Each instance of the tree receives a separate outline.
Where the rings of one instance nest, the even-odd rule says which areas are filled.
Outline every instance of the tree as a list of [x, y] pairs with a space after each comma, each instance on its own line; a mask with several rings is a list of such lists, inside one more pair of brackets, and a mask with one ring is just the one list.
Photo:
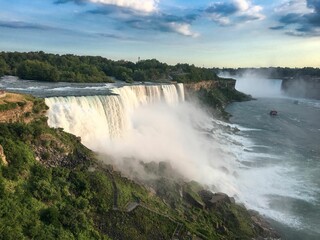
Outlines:
[[47, 81], [59, 81], [59, 73], [57, 69], [48, 63], [46, 62], [41, 62], [37, 60], [26, 60], [20, 64], [17, 70], [17, 74], [19, 78], [26, 79], [34, 80]]
[[133, 80], [135, 81], [139, 81], [143, 82], [147, 81], [147, 77], [145, 72], [140, 70], [136, 70], [135, 72], [134, 70], [133, 76]]
[[0, 56], [0, 77], [4, 75], [9, 73], [9, 67], [5, 60]]

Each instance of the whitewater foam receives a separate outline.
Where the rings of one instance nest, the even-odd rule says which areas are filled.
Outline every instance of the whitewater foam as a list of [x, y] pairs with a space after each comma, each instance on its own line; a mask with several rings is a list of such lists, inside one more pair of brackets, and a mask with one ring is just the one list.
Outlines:
[[[117, 160], [116, 164], [120, 169], [127, 166], [125, 159], [137, 159], [138, 161], [151, 162], [169, 161], [176, 170], [187, 178], [194, 180], [206, 185], [214, 191], [222, 191], [242, 202], [248, 207], [286, 224], [297, 227], [301, 225], [301, 221], [288, 213], [270, 210], [270, 195], [290, 197], [303, 200], [310, 201], [314, 199], [307, 187], [297, 180], [292, 178], [290, 173], [295, 170], [288, 166], [261, 164], [255, 164], [258, 159], [267, 159], [274, 162], [282, 160], [280, 156], [266, 153], [258, 153], [252, 149], [258, 147], [268, 150], [268, 146], [257, 144], [250, 139], [246, 137], [248, 133], [263, 130], [255, 128], [248, 128], [213, 119], [209, 116], [196, 105], [184, 101], [183, 84], [173, 85], [167, 85], [143, 85], [127, 86], [112, 89], [113, 95], [105, 96], [63, 97], [47, 98], [46, 103], [50, 108], [48, 114], [50, 127], [63, 127], [66, 131], [81, 137], [83, 143], [92, 150], [110, 155]], [[240, 129], [240, 133], [233, 133]]]

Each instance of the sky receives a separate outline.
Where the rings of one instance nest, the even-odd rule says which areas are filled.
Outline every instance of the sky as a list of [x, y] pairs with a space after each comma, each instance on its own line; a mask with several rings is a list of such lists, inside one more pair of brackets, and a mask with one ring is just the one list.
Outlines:
[[79, 55], [97, 55], [116, 60], [127, 60], [135, 62], [139, 59], [150, 59], [154, 58], [169, 64], [186, 63], [207, 67], [267, 67], [271, 66], [294, 67], [320, 67], [320, 0], [228, 0], [224, 1], [208, 0], [0, 0], [0, 51], [41, 51], [62, 54], [69, 53]]

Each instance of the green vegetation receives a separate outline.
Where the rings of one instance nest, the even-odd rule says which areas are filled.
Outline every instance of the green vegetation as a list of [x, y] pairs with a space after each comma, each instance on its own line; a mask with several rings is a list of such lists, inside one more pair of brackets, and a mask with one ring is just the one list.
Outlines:
[[7, 111], [13, 109], [15, 109], [18, 105], [17, 103], [11, 102], [7, 102], [4, 104], [0, 104], [0, 112]]
[[9, 52], [0, 52], [0, 76], [5, 75], [12, 75], [20, 77], [22, 79], [27, 79], [45, 81], [86, 82], [112, 82], [112, 77], [122, 81], [130, 82], [137, 81], [166, 81], [193, 82], [205, 80], [214, 80], [218, 79], [217, 75], [210, 69], [196, 67], [193, 65], [183, 64], [179, 64], [172, 66], [160, 62], [155, 59], [143, 60], [136, 63], [128, 61], [113, 61], [102, 57], [94, 56], [77, 56], [69, 54], [67, 55], [47, 54], [43, 52], [31, 52], [27, 53]]
[[224, 109], [229, 103], [237, 101], [245, 101], [252, 100], [252, 97], [236, 90], [235, 88], [227, 86], [225, 86], [221, 84], [222, 80], [220, 83], [217, 87], [213, 88], [205, 89], [207, 88], [202, 88], [198, 91], [196, 93], [197, 97], [199, 98], [201, 102], [212, 109], [213, 109], [217, 116], [218, 117], [222, 117], [226, 119], [230, 116]]

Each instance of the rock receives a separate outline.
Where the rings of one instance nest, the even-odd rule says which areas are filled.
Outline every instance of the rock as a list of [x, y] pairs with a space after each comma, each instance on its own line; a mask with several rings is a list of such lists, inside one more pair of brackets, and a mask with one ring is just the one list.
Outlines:
[[164, 178], [159, 178], [152, 183], [157, 195], [160, 197], [173, 207], [175, 207], [177, 203], [178, 203], [182, 200], [180, 194], [180, 193], [182, 186], [176, 182], [171, 180], [172, 179]]
[[2, 162], [4, 165], [8, 165], [8, 163], [6, 159], [6, 157], [4, 153], [3, 147], [0, 145], [0, 160], [2, 160]]
[[183, 195], [184, 200], [188, 202], [191, 206], [202, 209], [204, 209], [205, 205], [194, 197], [192, 196], [193, 195], [187, 192], [184, 192]]
[[231, 199], [227, 194], [219, 192], [217, 193], [213, 193], [209, 191], [205, 190], [203, 190], [199, 192], [199, 194], [204, 202], [205, 202], [207, 208], [210, 208], [218, 206], [224, 203], [228, 203], [229, 204], [236, 201], [233, 200], [235, 199]]
[[253, 222], [254, 222], [254, 227], [256, 231], [257, 232], [259, 233], [259, 237], [254, 239], [272, 239], [276, 240], [277, 239], [281, 239], [280, 235], [276, 232], [266, 220], [257, 212], [253, 210], [249, 210], [249, 213]]
[[198, 193], [202, 199], [205, 203], [209, 201], [210, 201], [210, 198], [211, 200], [214, 194], [210, 191], [206, 190], [200, 190], [202, 191], [198, 191], [200, 192]]
[[231, 203], [231, 201], [228, 195], [224, 193], [215, 193], [212, 198], [209, 202], [209, 203], [213, 205], [217, 205], [217, 204], [225, 202], [227, 203]]
[[159, 176], [163, 177], [168, 176], [172, 176], [173, 172], [174, 174], [174, 169], [173, 171], [171, 164], [169, 162], [165, 162], [161, 161], [163, 162], [159, 162], [158, 172]]

